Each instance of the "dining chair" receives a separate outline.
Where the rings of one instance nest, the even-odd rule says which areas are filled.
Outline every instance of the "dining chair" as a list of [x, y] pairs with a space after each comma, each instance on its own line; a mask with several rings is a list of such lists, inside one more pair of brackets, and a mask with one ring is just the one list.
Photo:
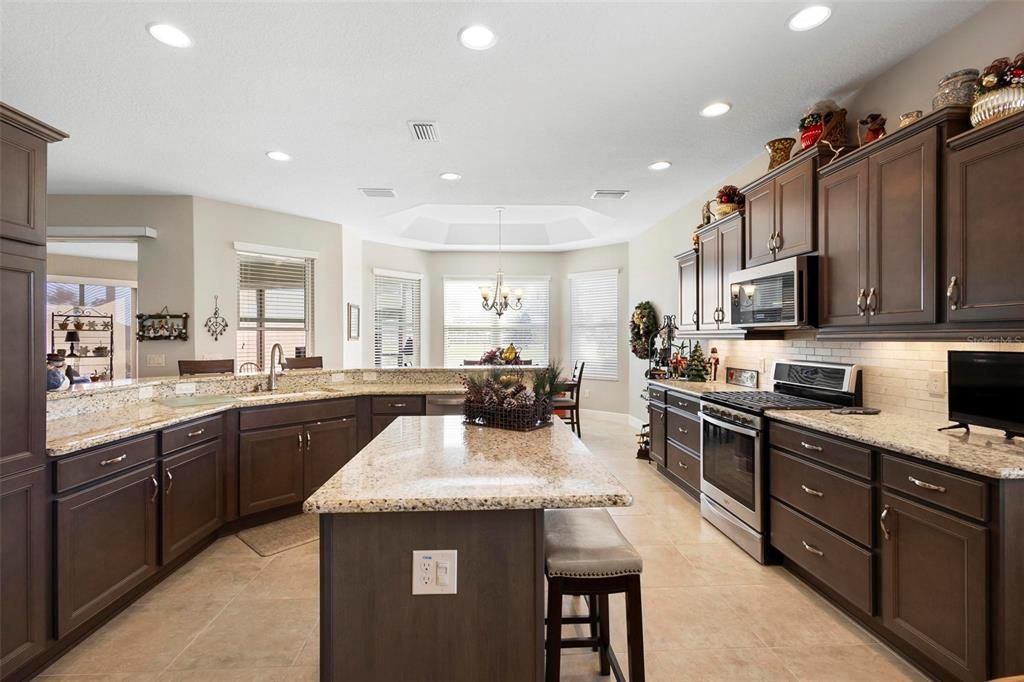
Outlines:
[[230, 373], [234, 373], [234, 359], [218, 359], [214, 360], [178, 360], [179, 376], [192, 375]]
[[574, 371], [575, 376], [574, 381], [569, 384], [568, 397], [560, 397], [553, 400], [552, 405], [553, 409], [563, 411], [569, 413], [569, 424], [573, 429], [578, 437], [582, 437], [580, 422], [580, 398], [581, 394], [580, 389], [582, 382], [585, 362], [580, 362], [578, 372]]
[[323, 368], [323, 360], [322, 356], [312, 356], [314, 357], [296, 358], [286, 358], [284, 361], [284, 369], [318, 369]]

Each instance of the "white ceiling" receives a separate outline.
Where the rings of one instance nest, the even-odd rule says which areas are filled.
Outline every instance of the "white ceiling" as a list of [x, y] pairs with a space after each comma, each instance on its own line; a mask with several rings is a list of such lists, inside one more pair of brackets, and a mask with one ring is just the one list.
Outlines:
[[95, 241], [91, 242], [73, 241], [47, 241], [47, 253], [88, 258], [127, 261], [138, 261], [138, 244], [133, 241]]
[[[769, 138], [792, 133], [803, 108], [824, 97], [840, 98], [977, 11], [985, 2], [833, 2], [833, 17], [818, 30], [793, 34], [784, 25], [803, 0], [773, 2], [607, 3], [298, 3], [4, 2], [2, 9], [1, 99], [71, 133], [71, 139], [53, 146], [49, 171], [51, 192], [192, 194], [328, 220], [355, 227], [369, 239], [447, 250], [484, 248], [495, 240], [492, 206], [505, 205], [512, 249], [560, 250], [620, 241], [647, 228], [753, 157]], [[499, 36], [495, 48], [481, 52], [466, 50], [455, 39], [459, 28], [484, 22]], [[151, 22], [173, 23], [191, 36], [195, 46], [181, 51], [158, 43], [144, 29]], [[408, 120], [436, 120], [441, 140], [430, 144], [411, 141]], [[721, 119], [701, 119], [697, 110], [716, 99], [731, 101], [735, 109]], [[366, 199], [359, 187], [394, 187], [395, 199]], [[629, 189], [624, 200], [592, 200], [595, 189]], [[294, 160], [280, 164], [264, 157], [266, 150], [286, 150]], [[674, 162], [669, 171], [651, 172], [646, 165], [662, 158]], [[445, 170], [463, 174], [459, 183], [438, 179]]]

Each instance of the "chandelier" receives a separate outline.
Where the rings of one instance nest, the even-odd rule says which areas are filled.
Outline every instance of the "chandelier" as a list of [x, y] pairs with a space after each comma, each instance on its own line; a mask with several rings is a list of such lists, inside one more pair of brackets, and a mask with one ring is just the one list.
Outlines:
[[[508, 310], [520, 310], [522, 306], [523, 290], [517, 288], [514, 292], [504, 284], [504, 277], [501, 266], [501, 239], [503, 207], [497, 207], [498, 219], [498, 268], [494, 290], [486, 286], [480, 288], [483, 310], [493, 311], [499, 318]], [[514, 302], [510, 301], [510, 297], [514, 297]]]

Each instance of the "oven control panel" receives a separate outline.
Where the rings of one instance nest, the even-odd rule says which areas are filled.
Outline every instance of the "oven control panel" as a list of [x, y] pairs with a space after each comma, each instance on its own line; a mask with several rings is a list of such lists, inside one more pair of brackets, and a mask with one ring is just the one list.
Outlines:
[[735, 410], [708, 403], [701, 403], [701, 412], [709, 416], [736, 424], [756, 429], [760, 429], [761, 425], [761, 418], [757, 416], [748, 414], [739, 410]]

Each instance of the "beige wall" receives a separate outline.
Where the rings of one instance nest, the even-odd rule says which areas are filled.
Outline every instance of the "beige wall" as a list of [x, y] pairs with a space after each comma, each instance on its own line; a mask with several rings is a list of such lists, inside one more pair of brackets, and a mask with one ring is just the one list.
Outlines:
[[[347, 369], [363, 367], [363, 349], [366, 342], [365, 331], [368, 310], [363, 306], [363, 241], [352, 229], [343, 229], [342, 262], [342, 287], [344, 312], [343, 325], [344, 330], [343, 353], [343, 367]], [[359, 339], [348, 339], [348, 321], [347, 312], [348, 304], [353, 304], [360, 307]]]
[[51, 253], [47, 255], [47, 277], [61, 276], [80, 277], [136, 282], [138, 274], [137, 262], [131, 261], [91, 258]]

